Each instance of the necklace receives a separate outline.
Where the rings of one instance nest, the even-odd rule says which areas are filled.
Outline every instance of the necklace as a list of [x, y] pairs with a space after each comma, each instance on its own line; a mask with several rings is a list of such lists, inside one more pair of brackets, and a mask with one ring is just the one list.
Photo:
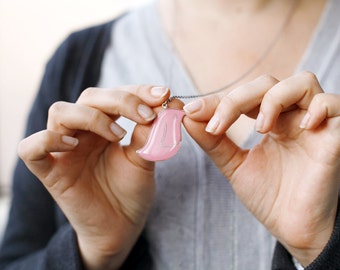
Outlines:
[[[262, 53], [255, 63], [252, 64], [245, 72], [235, 79], [223, 86], [208, 92], [204, 94], [190, 95], [176, 95], [172, 96], [165, 102], [162, 105], [163, 108], [166, 109], [168, 104], [174, 99], [189, 99], [198, 98], [218, 93], [223, 91], [231, 87], [239, 82], [245, 78], [259, 66], [263, 62], [279, 40], [282, 34], [287, 27], [293, 15], [298, 2], [297, 0], [293, 0], [288, 12], [282, 24], [277, 32], [271, 41], [266, 48]], [[195, 82], [192, 75], [191, 75], [189, 70], [187, 69], [192, 81]], [[175, 0], [173, 5], [177, 6], [177, 0]], [[177, 51], [176, 50], [175, 45], [173, 45], [173, 50]], [[176, 31], [176, 27], [174, 27], [174, 32]], [[175, 18], [175, 25], [177, 21]]]
[[[152, 128], [146, 143], [145, 146], [138, 150], [137, 153], [144, 159], [152, 161], [159, 161], [169, 159], [177, 153], [180, 147], [181, 135], [181, 122], [185, 114], [183, 110], [174, 109], [168, 108], [168, 104], [175, 99], [190, 99], [203, 97], [221, 92], [233, 86], [245, 78], [259, 66], [266, 58], [276, 44], [287, 27], [293, 15], [298, 2], [297, 0], [292, 0], [292, 3], [287, 15], [279, 29], [269, 44], [257, 60], [243, 73], [238, 77], [225, 85], [221, 87], [204, 94], [188, 95], [175, 95], [168, 98], [162, 105], [164, 110], [159, 113], [153, 123]], [[188, 69], [188, 72], [193, 82], [194, 82], [193, 78]], [[175, 30], [177, 21], [175, 18], [174, 29]], [[175, 8], [178, 1], [174, 1]], [[176, 50], [174, 43], [173, 46], [173, 50]]]

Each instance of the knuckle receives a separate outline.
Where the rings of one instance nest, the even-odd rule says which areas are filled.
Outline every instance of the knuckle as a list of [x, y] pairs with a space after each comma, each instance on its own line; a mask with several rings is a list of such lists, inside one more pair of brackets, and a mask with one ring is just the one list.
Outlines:
[[115, 88], [112, 89], [111, 93], [112, 93], [114, 98], [118, 100], [121, 98], [123, 98], [124, 95], [131, 96], [143, 96], [150, 88], [150, 86], [142, 84], [143, 85], [126, 85]]
[[100, 122], [102, 117], [101, 118], [102, 114], [100, 111], [99, 111], [95, 109], [91, 111], [89, 118], [87, 122], [87, 127], [84, 129], [90, 129], [90, 126], [94, 125]]
[[268, 74], [265, 74], [261, 75], [259, 78], [258, 76], [258, 80], [259, 80], [266, 84], [270, 85], [274, 85], [278, 83], [278, 80], [273, 76]]
[[261, 103], [262, 110], [265, 110], [271, 108], [273, 109], [276, 108], [280, 110], [282, 110], [284, 106], [281, 102], [281, 100], [279, 96], [276, 95], [278, 94], [272, 91], [268, 91], [264, 96]]
[[116, 106], [120, 106], [129, 104], [130, 102], [131, 104], [131, 98], [134, 97], [134, 94], [131, 93], [126, 91], [116, 91], [114, 94], [114, 99]]
[[146, 93], [151, 89], [150, 85], [143, 84], [141, 85], [136, 86], [135, 90], [135, 94], [138, 96], [146, 95], [144, 94]]
[[116, 97], [117, 101], [121, 104], [125, 104], [127, 103], [129, 99], [132, 95], [130, 92], [123, 91], [119, 91], [118, 93], [117, 91], [117, 95]]
[[300, 76], [306, 80], [309, 81], [313, 81], [317, 80], [317, 79], [316, 75], [312, 72], [307, 70], [303, 71], [301, 71], [299, 75]]
[[93, 97], [96, 92], [98, 92], [98, 89], [94, 87], [91, 87], [87, 88], [83, 91], [82, 92], [80, 95], [79, 99], [78, 100], [88, 99], [89, 98]]
[[203, 106], [203, 108], [216, 108], [221, 102], [225, 95], [226, 94], [220, 93], [218, 94], [204, 97], [201, 99]]
[[57, 115], [61, 112], [62, 112], [65, 107], [66, 103], [67, 102], [61, 101], [60, 101], [53, 103], [50, 107], [48, 112], [49, 116], [53, 115]]
[[237, 103], [235, 99], [232, 95], [224, 95], [222, 98], [221, 96], [220, 103], [224, 105], [222, 106], [234, 106], [232, 107], [236, 106], [236, 102]]
[[224, 108], [228, 108], [228, 110], [232, 112], [236, 112], [241, 113], [240, 105], [238, 100], [232, 95], [226, 95], [222, 97], [219, 107]]
[[210, 103], [214, 104], [216, 107], [219, 103], [220, 104], [227, 94], [223, 93], [218, 93], [218, 94], [210, 96], [204, 97], [202, 100], [207, 103], [209, 104]]
[[315, 74], [309, 71], [303, 71], [297, 75], [301, 78], [305, 85], [305, 88], [308, 89], [314, 89], [315, 86], [319, 86], [319, 83], [317, 78]]

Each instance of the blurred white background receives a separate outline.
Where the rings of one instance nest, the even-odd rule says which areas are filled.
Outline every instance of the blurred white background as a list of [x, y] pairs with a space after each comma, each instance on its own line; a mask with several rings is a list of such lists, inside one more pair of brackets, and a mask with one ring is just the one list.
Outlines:
[[[13, 170], [16, 159], [16, 148], [24, 132], [26, 117], [41, 80], [46, 62], [63, 39], [72, 31], [110, 20], [125, 10], [145, 3], [151, 0], [101, 0], [97, 1], [91, 0], [32, 0], [28, 1], [16, 0], [0, 0], [0, 193], [8, 194]], [[0, 196], [0, 238], [8, 206], [8, 196]]]

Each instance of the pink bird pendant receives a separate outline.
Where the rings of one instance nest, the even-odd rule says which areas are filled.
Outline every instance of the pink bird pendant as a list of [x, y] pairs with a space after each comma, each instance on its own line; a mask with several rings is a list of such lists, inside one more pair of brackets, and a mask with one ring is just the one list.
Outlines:
[[143, 159], [151, 161], [159, 161], [168, 159], [174, 156], [178, 151], [180, 147], [181, 137], [181, 123], [183, 118], [185, 114], [182, 110], [168, 108], [158, 113], [157, 118], [154, 120], [151, 131], [148, 137], [146, 144], [140, 149], [136, 151]]

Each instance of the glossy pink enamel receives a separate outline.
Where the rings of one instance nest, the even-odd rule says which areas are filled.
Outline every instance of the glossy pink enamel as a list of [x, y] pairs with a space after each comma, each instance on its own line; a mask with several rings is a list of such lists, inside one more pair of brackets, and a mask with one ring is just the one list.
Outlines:
[[181, 137], [181, 125], [182, 119], [185, 113], [181, 110], [168, 108], [168, 109], [162, 111], [158, 114], [156, 119], [154, 120], [152, 128], [146, 143], [141, 149], [137, 150], [137, 152], [143, 159], [151, 161], [159, 161], [168, 159], [174, 156], [178, 151], [180, 147]]

